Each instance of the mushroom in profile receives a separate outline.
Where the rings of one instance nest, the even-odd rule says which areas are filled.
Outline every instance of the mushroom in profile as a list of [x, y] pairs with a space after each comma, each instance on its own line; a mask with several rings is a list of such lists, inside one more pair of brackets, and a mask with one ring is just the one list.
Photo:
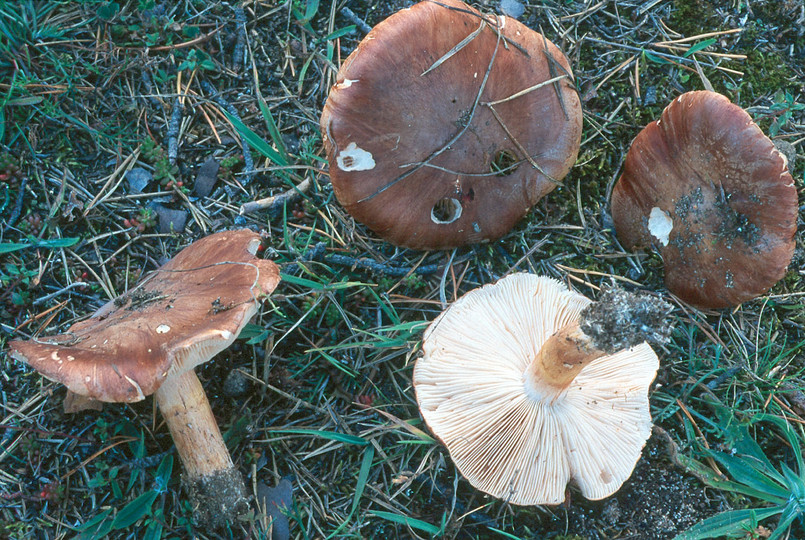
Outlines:
[[796, 188], [783, 156], [744, 110], [721, 95], [707, 90], [684, 93], [665, 108], [660, 119], [646, 126], [634, 140], [625, 160], [623, 173], [613, 189], [611, 211], [618, 238], [627, 249], [640, 249], [655, 245], [663, 258], [666, 287], [680, 298], [698, 307], [720, 308], [736, 305], [761, 295], [783, 277], [794, 252], [798, 205]]
[[582, 113], [568, 61], [556, 45], [512, 18], [482, 14], [459, 0], [423, 1], [378, 23], [340, 67], [320, 119], [322, 135], [330, 166], [330, 176], [337, 199], [354, 218], [394, 244], [423, 249], [444, 248], [497, 239], [508, 231], [541, 198], [556, 187], [575, 161], [580, 144]]
[[567, 483], [573, 479], [587, 499], [599, 499], [613, 494], [631, 474], [652, 428], [647, 391], [658, 367], [658, 358], [644, 339], [664, 341], [671, 331], [665, 319], [671, 306], [653, 297], [636, 299], [627, 293], [615, 292], [595, 304], [553, 279], [529, 274], [515, 274], [467, 293], [434, 320], [423, 336], [423, 354], [414, 367], [414, 384], [421, 413], [433, 433], [444, 443], [459, 471], [476, 488], [516, 505], [557, 504], [565, 500]]
[[246, 490], [241, 476], [232, 461], [194, 368], [228, 347], [259, 308], [260, 303], [279, 283], [279, 270], [273, 262], [254, 257], [260, 242], [259, 235], [248, 230], [220, 232], [199, 240], [183, 250], [130, 291], [103, 306], [90, 318], [75, 324], [63, 335], [27, 341], [11, 341], [9, 355], [30, 365], [48, 379], [64, 384], [72, 392], [103, 402], [136, 402], [153, 393], [175, 443], [184, 468], [183, 481], [200, 522], [221, 525], [247, 509]]

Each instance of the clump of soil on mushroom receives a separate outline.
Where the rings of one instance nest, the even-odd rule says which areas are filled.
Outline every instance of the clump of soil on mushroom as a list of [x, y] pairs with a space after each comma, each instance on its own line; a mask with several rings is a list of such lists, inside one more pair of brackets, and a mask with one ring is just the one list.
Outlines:
[[189, 479], [184, 474], [182, 478], [182, 486], [187, 494], [190, 504], [199, 523], [208, 524], [219, 523], [221, 515], [232, 516], [244, 515], [249, 509], [249, 498], [242, 489], [244, 485], [239, 471], [235, 469], [219, 471], [207, 477]]
[[590, 337], [597, 348], [611, 354], [617, 351], [632, 347], [644, 341], [661, 344], [667, 342], [673, 327], [668, 317], [673, 307], [657, 296], [644, 293], [631, 293], [619, 288], [613, 287], [605, 290], [598, 301], [585, 308], [581, 313], [580, 328]]
[[[732, 208], [730, 204], [731, 194], [727, 194], [715, 201], [714, 205], [718, 222], [715, 238], [728, 248], [732, 248], [734, 242], [739, 239], [743, 241], [746, 246], [751, 247], [758, 251], [757, 245], [761, 238], [761, 232], [757, 225], [751, 222], [748, 216]], [[674, 210], [681, 230], [674, 236], [673, 243], [681, 252], [687, 248], [695, 247], [701, 242], [703, 234], [691, 232], [691, 224], [695, 228], [699, 222], [706, 220], [713, 211], [711, 206], [705, 204], [704, 196], [701, 188], [696, 188], [688, 195], [683, 196], [675, 203]], [[749, 199], [756, 204], [762, 204], [757, 200]]]

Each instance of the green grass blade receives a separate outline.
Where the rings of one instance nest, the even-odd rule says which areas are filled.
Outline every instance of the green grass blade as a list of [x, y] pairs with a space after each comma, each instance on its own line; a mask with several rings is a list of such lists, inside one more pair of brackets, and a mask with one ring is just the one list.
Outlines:
[[369, 441], [361, 437], [348, 434], [344, 434], [335, 432], [304, 429], [279, 429], [277, 430], [270, 430], [269, 433], [280, 434], [292, 434], [309, 435], [344, 443], [364, 446], [369, 444]]
[[344, 373], [351, 378], [356, 379], [357, 373], [329, 354], [320, 350], [316, 352], [321, 356], [329, 363], [334, 367]]
[[710, 38], [697, 43], [690, 47], [682, 56], [686, 58], [716, 43], [716, 38]]
[[358, 507], [360, 500], [364, 491], [374, 456], [374, 448], [370, 444], [364, 453], [356, 484], [355, 493], [350, 513], [351, 517]]
[[262, 96], [263, 95], [258, 95], [258, 103], [268, 131], [270, 136], [280, 155], [282, 155], [287, 161], [288, 153], [269, 107]]
[[[738, 493], [758, 498], [764, 500], [769, 500], [770, 496], [759, 491], [750, 488], [740, 483], [725, 479], [716, 473], [710, 468], [695, 460], [684, 455], [680, 454], [679, 461], [691, 472], [700, 478], [709, 485], [717, 489]], [[784, 503], [786, 499], [775, 498], [773, 502], [780, 504]]]
[[0, 244], [0, 254], [8, 253], [28, 248], [38, 248], [55, 249], [73, 246], [80, 241], [80, 238], [58, 238], [56, 239], [51, 239], [38, 241], [34, 241], [27, 243], [4, 243]]
[[324, 37], [321, 41], [330, 41], [350, 34], [354, 32], [357, 26], [354, 25], [350, 25], [333, 32]]
[[350, 512], [341, 525], [327, 537], [328, 540], [340, 532], [351, 520], [358, 507], [366, 485], [374, 456], [374, 447], [370, 445], [365, 450], [359, 472], [355, 488], [355, 492]]
[[802, 452], [802, 433], [800, 430], [800, 437], [797, 436], [797, 433], [787, 421], [777, 416], [763, 414], [756, 418], [757, 421], [768, 421], [774, 424], [782, 431], [794, 453], [798, 472], [805, 483], [805, 463]]
[[783, 512], [783, 506], [763, 509], [746, 509], [723, 512], [700, 522], [681, 534], [676, 536], [673, 540], [698, 540], [712, 538], [718, 538], [747, 531], [751, 525], [765, 519]]
[[355, 281], [347, 281], [331, 282], [317, 281], [305, 278], [282, 273], [280, 275], [282, 281], [291, 284], [318, 291], [325, 290], [332, 291], [355, 287], [366, 286], [370, 285]]
[[221, 111], [232, 124], [241, 137], [254, 149], [277, 165], [283, 167], [288, 165], [287, 160], [276, 150], [241, 121], [230, 114], [222, 108]]
[[173, 457], [171, 454], [167, 454], [161, 461], [158, 467], [155, 480], [156, 490], [160, 492], [163, 492], [167, 490], [173, 466]]
[[785, 463], [781, 463], [781, 469], [787, 482], [787, 485], [792, 496], [797, 499], [801, 499], [805, 498], [805, 485], [799, 475], [798, 475], [789, 467]]
[[307, 0], [305, 12], [301, 20], [296, 21], [300, 24], [305, 24], [309, 22], [316, 14], [318, 10], [319, 6], [319, 0]]
[[380, 511], [373, 511], [372, 515], [398, 524], [405, 525], [413, 529], [419, 530], [432, 535], [436, 535], [441, 533], [441, 528], [427, 522], [413, 518], [390, 512]]
[[101, 538], [108, 534], [112, 529], [112, 521], [110, 515], [113, 509], [107, 509], [102, 512], [82, 525], [77, 529], [80, 533], [76, 538], [76, 540], [86, 540], [90, 539]]
[[159, 540], [162, 538], [163, 526], [159, 521], [151, 521], [146, 528], [142, 540]]
[[788, 531], [795, 520], [802, 515], [803, 511], [802, 507], [795, 501], [792, 501], [792, 503], [786, 506], [775, 529], [768, 539], [769, 540], [776, 540], [783, 537]]
[[490, 527], [488, 527], [488, 529], [499, 534], [505, 538], [508, 538], [512, 540], [523, 540], [519, 537], [511, 534], [496, 528]]
[[151, 512], [151, 508], [159, 493], [154, 490], [149, 490], [139, 496], [129, 503], [122, 509], [116, 515], [112, 525], [114, 529], [122, 529], [132, 525]]
[[779, 504], [785, 502], [790, 494], [789, 490], [761, 472], [758, 468], [759, 464], [750, 457], [736, 455], [735, 456], [719, 452], [710, 452], [710, 455], [726, 468], [733, 480], [748, 487], [745, 494]]

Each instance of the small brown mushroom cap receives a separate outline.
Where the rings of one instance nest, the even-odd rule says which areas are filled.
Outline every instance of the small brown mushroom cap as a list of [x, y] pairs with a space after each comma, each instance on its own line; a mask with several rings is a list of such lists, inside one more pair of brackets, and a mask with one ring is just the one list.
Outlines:
[[666, 287], [678, 297], [696, 306], [716, 308], [732, 306], [761, 295], [783, 277], [794, 251], [797, 213], [797, 192], [784, 158], [745, 111], [720, 94], [707, 91], [694, 91], [679, 96], [663, 111], [661, 118], [645, 127], [634, 140], [625, 161], [623, 173], [613, 189], [611, 208], [618, 238], [628, 250], [656, 245], [664, 261]]
[[513, 274], [493, 284], [470, 291], [449, 307], [426, 330], [423, 340], [424, 356], [417, 360], [414, 371], [414, 384], [421, 413], [433, 433], [443, 441], [459, 471], [476, 488], [516, 505], [558, 504], [564, 501], [567, 482], [574, 479], [585, 497], [598, 500], [615, 492], [630, 475], [652, 430], [647, 391], [658, 367], [658, 358], [646, 343], [595, 359], [585, 365], [568, 386], [558, 391], [533, 376], [533, 364], [548, 338], [579, 319], [581, 311], [591, 302], [553, 279], [529, 274]]
[[47, 378], [61, 383], [74, 393], [107, 402], [134, 402], [154, 393], [166, 378], [191, 370], [230, 345], [259, 307], [259, 301], [275, 288], [279, 280], [279, 269], [272, 261], [257, 259], [254, 255], [260, 242], [258, 234], [245, 229], [218, 233], [196, 241], [152, 274], [139, 286], [103, 306], [90, 318], [75, 324], [63, 335], [28, 341], [12, 341], [10, 355], [29, 364]]
[[[376, 26], [341, 66], [321, 116], [321, 127], [330, 167], [330, 176], [338, 201], [358, 220], [392, 243], [417, 248], [444, 248], [496, 239], [506, 233], [539, 199], [556, 187], [575, 161], [579, 149], [582, 116], [568, 61], [555, 45], [512, 18], [483, 15], [458, 0], [425, 1], [398, 12]], [[520, 92], [563, 74], [566, 78], [515, 97]]]

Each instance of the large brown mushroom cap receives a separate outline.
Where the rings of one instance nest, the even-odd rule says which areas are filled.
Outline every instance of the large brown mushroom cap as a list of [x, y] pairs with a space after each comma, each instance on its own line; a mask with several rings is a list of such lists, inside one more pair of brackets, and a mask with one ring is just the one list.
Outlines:
[[639, 133], [629, 150], [622, 175], [613, 190], [611, 205], [617, 236], [627, 249], [645, 248], [654, 243], [664, 260], [666, 287], [680, 298], [697, 306], [719, 308], [738, 304], [762, 294], [782, 278], [793, 254], [797, 211], [797, 193], [783, 157], [745, 111], [720, 94], [706, 91], [695, 91], [681, 95], [667, 107], [659, 120], [650, 124]]
[[196, 241], [155, 272], [141, 285], [103, 306], [90, 318], [75, 324], [64, 335], [10, 343], [12, 357], [27, 363], [47, 378], [62, 383], [71, 391], [100, 401], [115, 402], [138, 401], [155, 392], [166, 378], [191, 370], [230, 345], [259, 307], [259, 300], [273, 291], [279, 280], [279, 269], [273, 262], [256, 258], [254, 254], [260, 241], [257, 234], [245, 229], [218, 233]]
[[550, 337], [575, 322], [590, 301], [553, 279], [529, 274], [514, 274], [466, 294], [433, 321], [423, 336], [423, 357], [418, 359], [414, 370], [414, 384], [421, 413], [433, 433], [443, 441], [459, 471], [476, 488], [517, 505], [558, 504], [564, 501], [567, 483], [573, 478], [586, 498], [599, 499], [614, 493], [630, 475], [652, 430], [647, 391], [658, 367], [658, 358], [646, 343], [595, 359], [583, 367], [568, 386], [558, 389], [533, 376], [534, 361]]
[[[358, 220], [392, 243], [418, 248], [444, 248], [495, 239], [506, 233], [538, 200], [553, 189], [575, 163], [581, 135], [581, 108], [567, 60], [558, 47], [512, 18], [483, 15], [458, 0], [439, 2], [425, 1], [398, 12], [376, 26], [341, 66], [324, 108], [320, 123], [330, 166], [330, 177], [338, 200]], [[489, 105], [563, 74], [568, 77], [497, 104]]]

